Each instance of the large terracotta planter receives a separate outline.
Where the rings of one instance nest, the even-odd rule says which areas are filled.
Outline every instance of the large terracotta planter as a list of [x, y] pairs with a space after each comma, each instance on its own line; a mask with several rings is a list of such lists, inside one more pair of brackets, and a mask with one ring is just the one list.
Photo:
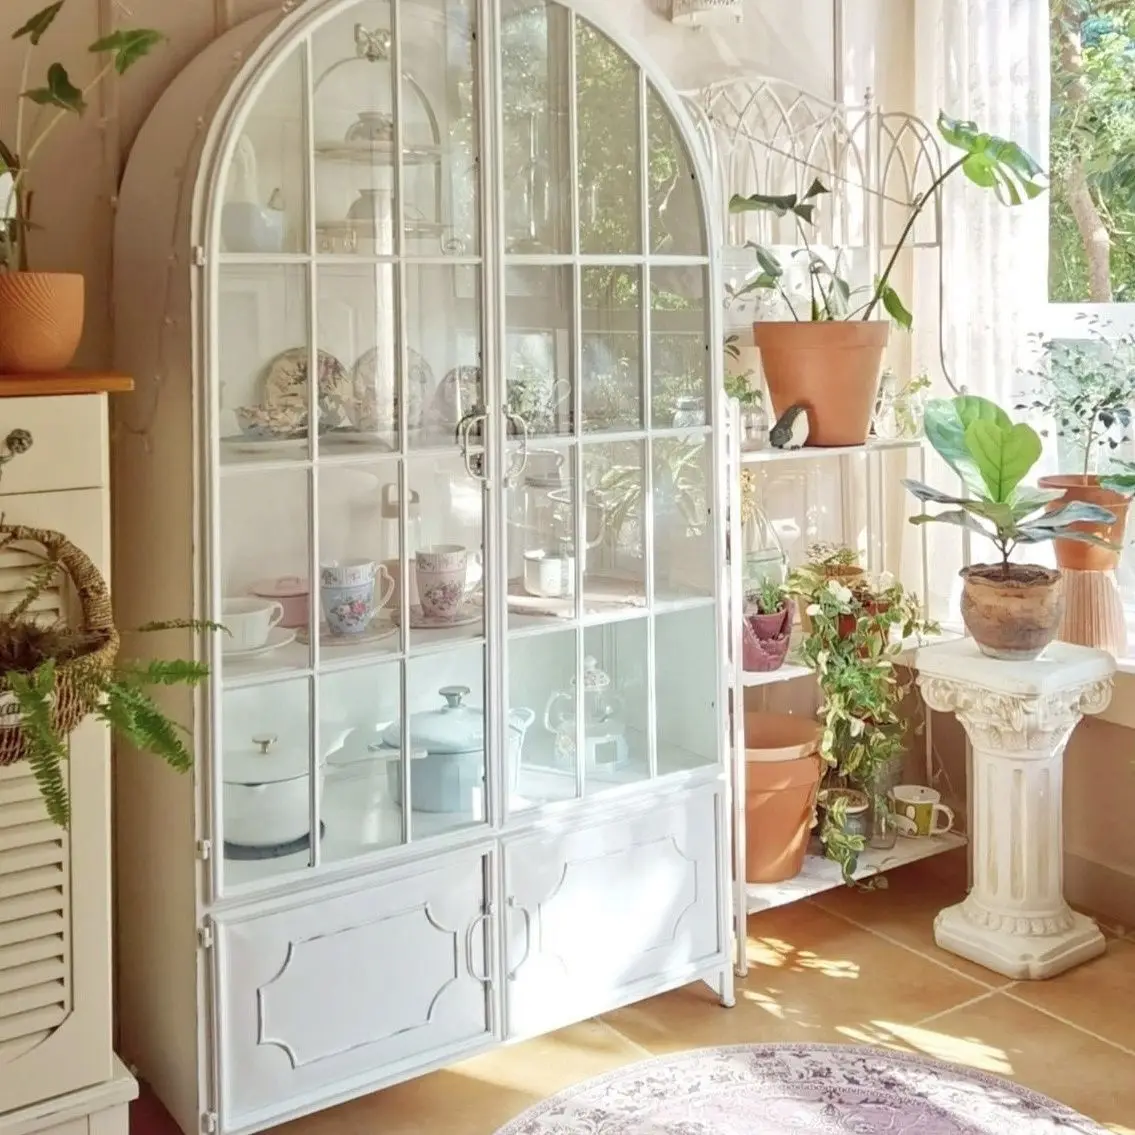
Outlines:
[[1015, 661], [1035, 660], [1056, 636], [1065, 609], [1061, 572], [1035, 565], [1012, 564], [1008, 580], [1003, 578], [1001, 565], [974, 565], [961, 571], [964, 583], [961, 607], [964, 623], [982, 652], [992, 658]]
[[755, 322], [754, 339], [761, 352], [762, 366], [774, 412], [778, 418], [792, 406], [801, 403], [807, 410], [809, 425], [808, 445], [831, 447], [860, 445], [866, 443], [874, 410], [884, 354], [890, 334], [889, 322], [861, 321], [839, 322]]
[[[1070, 502], [1077, 501], [1098, 505], [1111, 511], [1117, 517], [1113, 524], [1076, 523], [1072, 526], [1075, 530], [1091, 532], [1110, 542], [1122, 547], [1130, 498], [1101, 486], [1099, 477], [1094, 475], [1060, 475], [1040, 478], [1039, 485], [1042, 489], [1064, 490], [1064, 497], [1049, 506], [1050, 511]], [[1057, 563], [1063, 569], [1082, 571], [1112, 571], [1119, 565], [1120, 551], [1074, 541], [1056, 540], [1055, 545]]]
[[78, 348], [83, 329], [85, 294], [84, 279], [82, 275], [33, 272], [0, 272], [0, 374], [46, 373], [63, 370], [70, 365]]
[[778, 882], [797, 876], [803, 865], [812, 826], [815, 801], [824, 763], [818, 753], [821, 730], [818, 722], [802, 716], [764, 713], [746, 714], [746, 874], [748, 882], [761, 883]]

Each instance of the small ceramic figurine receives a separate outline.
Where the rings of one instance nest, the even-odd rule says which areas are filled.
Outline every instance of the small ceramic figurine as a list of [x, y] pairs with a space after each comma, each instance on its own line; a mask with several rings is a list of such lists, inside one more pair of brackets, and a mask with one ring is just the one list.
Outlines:
[[802, 448], [807, 441], [809, 434], [809, 422], [805, 407], [800, 404], [794, 404], [782, 415], [770, 432], [770, 442], [772, 447], [784, 450], [793, 450]]

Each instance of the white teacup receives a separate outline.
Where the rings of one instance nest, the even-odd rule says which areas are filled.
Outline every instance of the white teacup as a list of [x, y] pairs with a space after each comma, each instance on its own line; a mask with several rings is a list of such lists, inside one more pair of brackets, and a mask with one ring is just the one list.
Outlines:
[[469, 553], [465, 547], [457, 545], [434, 545], [418, 551], [415, 557], [415, 575], [418, 593], [423, 614], [427, 617], [442, 620], [451, 620], [457, 617], [463, 603], [468, 584]]
[[524, 568], [523, 583], [525, 591], [530, 595], [545, 598], [567, 598], [574, 595], [576, 570], [575, 557], [570, 552], [561, 554], [543, 550], [533, 550], [524, 553]]
[[222, 606], [222, 622], [229, 632], [223, 639], [223, 652], [237, 652], [257, 649], [266, 645], [271, 631], [283, 619], [284, 609], [281, 603], [256, 597], [224, 598]]

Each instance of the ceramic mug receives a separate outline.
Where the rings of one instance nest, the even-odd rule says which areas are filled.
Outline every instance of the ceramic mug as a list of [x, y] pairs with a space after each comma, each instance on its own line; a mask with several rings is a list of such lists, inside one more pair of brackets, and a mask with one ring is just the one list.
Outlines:
[[229, 633], [223, 637], [223, 652], [237, 652], [257, 649], [266, 645], [271, 631], [284, 617], [284, 609], [281, 603], [260, 598], [225, 598], [222, 605], [222, 622]]
[[377, 609], [386, 604], [394, 590], [394, 582], [384, 566], [368, 560], [352, 560], [321, 565], [321, 606], [329, 632], [336, 636], [356, 635], [364, 633], [374, 619]]
[[955, 815], [952, 809], [942, 803], [939, 791], [923, 786], [911, 785], [900, 785], [890, 791], [891, 809], [895, 816], [896, 827], [900, 835], [911, 837], [925, 837], [944, 834], [952, 830], [955, 822]]
[[530, 595], [545, 598], [568, 598], [574, 595], [576, 569], [575, 558], [573, 554], [560, 554], [543, 550], [524, 552], [524, 566], [523, 583], [525, 591]]
[[457, 545], [434, 545], [418, 551], [415, 557], [415, 577], [422, 611], [425, 617], [442, 620], [451, 620], [456, 618], [460, 610], [466, 593], [469, 568], [469, 553], [465, 547]]

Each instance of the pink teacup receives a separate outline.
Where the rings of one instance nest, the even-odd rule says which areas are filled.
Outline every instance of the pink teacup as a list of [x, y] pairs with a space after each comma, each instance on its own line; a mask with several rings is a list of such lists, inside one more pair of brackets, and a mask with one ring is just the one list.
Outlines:
[[465, 596], [468, 568], [468, 550], [460, 545], [434, 545], [417, 551], [415, 559], [415, 578], [422, 612], [426, 617], [441, 620], [452, 620], [458, 617]]

